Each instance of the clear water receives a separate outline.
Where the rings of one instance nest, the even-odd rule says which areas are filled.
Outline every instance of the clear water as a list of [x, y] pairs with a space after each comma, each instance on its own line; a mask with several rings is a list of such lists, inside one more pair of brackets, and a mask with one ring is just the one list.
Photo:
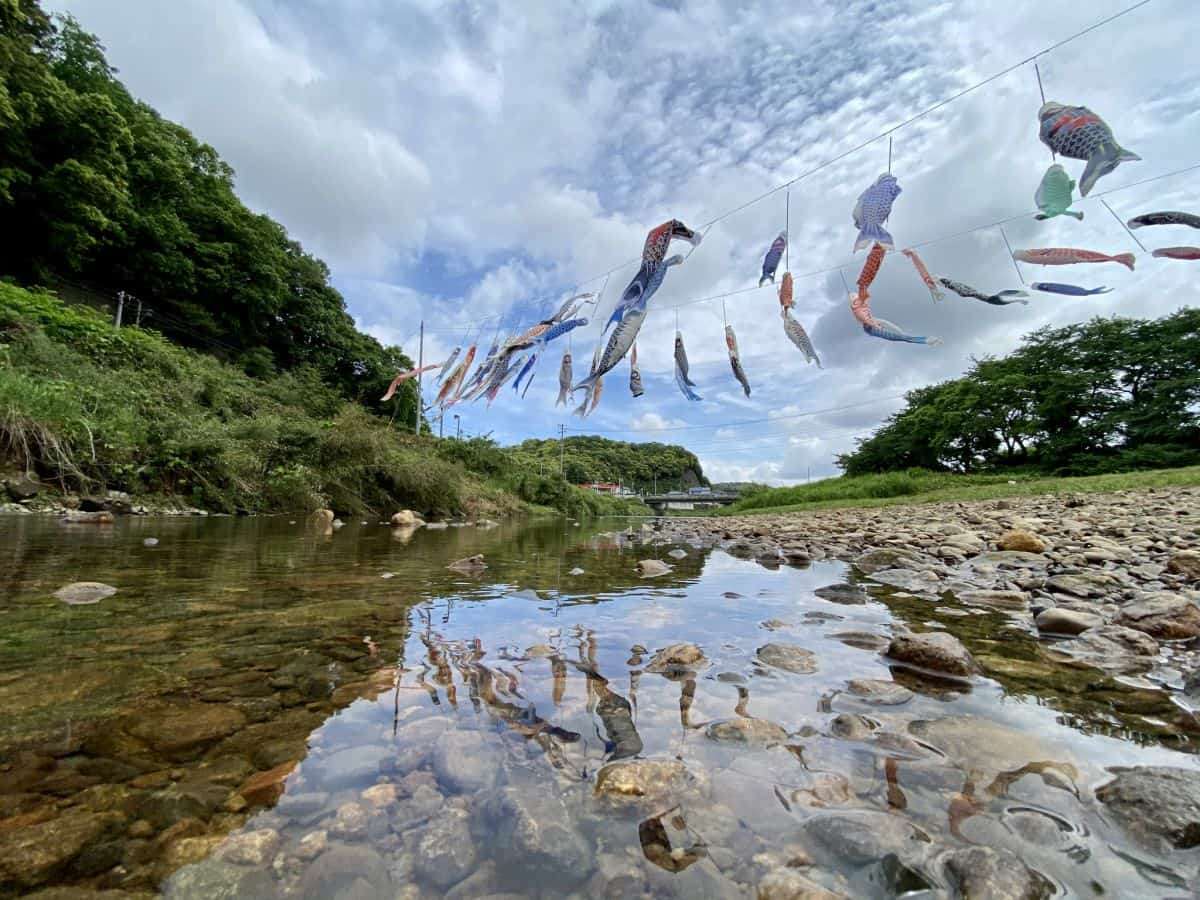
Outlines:
[[[975, 843], [1012, 850], [1044, 878], [1046, 890], [1066, 896], [1184, 896], [1197, 865], [1194, 850], [1163, 857], [1140, 847], [1108, 821], [1092, 793], [1115, 765], [1155, 764], [1195, 767], [1191, 744], [1165, 694], [1052, 661], [1034, 638], [1000, 614], [879, 593], [858, 606], [820, 600], [812, 590], [853, 577], [840, 562], [771, 570], [714, 550], [646, 544], [621, 534], [628, 522], [532, 524], [400, 533], [372, 522], [323, 533], [301, 519], [135, 520], [99, 528], [25, 517], [0, 520], [0, 897], [65, 884], [187, 897], [752, 896], [764, 874], [785, 865], [847, 896], [950, 896], [943, 854]], [[995, 676], [965, 686], [890, 667], [877, 647], [898, 625], [945, 628], [961, 637]], [[607, 764], [641, 760], [671, 762], [646, 783], [648, 796], [620, 799], [596, 790]], [[92, 606], [67, 606], [51, 596], [62, 585], [81, 580], [111, 583], [119, 593]], [[699, 646], [705, 658], [690, 669], [654, 670], [654, 653], [682, 641]], [[890, 706], [847, 689], [856, 678], [899, 683]], [[482, 552], [489, 568], [472, 576], [446, 569], [450, 560]], [[674, 567], [665, 577], [642, 579], [634, 567], [643, 558], [660, 558]], [[253, 782], [263, 769], [277, 772], [278, 791]], [[778, 663], [795, 646], [810, 653], [788, 669]]]

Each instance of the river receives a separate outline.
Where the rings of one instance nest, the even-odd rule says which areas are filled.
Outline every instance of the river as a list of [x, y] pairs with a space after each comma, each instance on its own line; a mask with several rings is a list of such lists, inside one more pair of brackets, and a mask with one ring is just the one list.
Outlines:
[[[46, 897], [174, 897], [434, 898], [515, 895], [549, 897], [793, 897], [820, 888], [852, 897], [988, 895], [980, 884], [1022, 891], [1003, 896], [1183, 896], [1195, 875], [1196, 857], [1139, 844], [1108, 815], [1094, 793], [1117, 765], [1196, 767], [1191, 746], [1151, 691], [1125, 690], [1092, 668], [1043, 670], [1030, 662], [1037, 637], [1012, 629], [1004, 613], [945, 600], [937, 606], [861, 581], [840, 562], [769, 568], [713, 549], [663, 542], [630, 521], [544, 522], [407, 530], [356, 520], [333, 532], [301, 518], [120, 519], [115, 526], [64, 525], [41, 516], [0, 519], [0, 897], [61, 887]], [[891, 663], [881, 652], [899, 627], [947, 629], [972, 647], [1001, 635], [1011, 678], [938, 679]], [[73, 582], [102, 582], [118, 590], [94, 604], [65, 603], [54, 592]], [[643, 579], [635, 565], [648, 557], [668, 563], [668, 574]], [[487, 569], [465, 574], [447, 565], [483, 553]]]

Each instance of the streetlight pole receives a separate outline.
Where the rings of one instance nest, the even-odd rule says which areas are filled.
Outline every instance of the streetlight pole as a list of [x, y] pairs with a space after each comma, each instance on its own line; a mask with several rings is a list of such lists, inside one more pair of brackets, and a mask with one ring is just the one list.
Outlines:
[[456, 439], [461, 440], [461, 419], [459, 414], [454, 414], [453, 417], [456, 423]]

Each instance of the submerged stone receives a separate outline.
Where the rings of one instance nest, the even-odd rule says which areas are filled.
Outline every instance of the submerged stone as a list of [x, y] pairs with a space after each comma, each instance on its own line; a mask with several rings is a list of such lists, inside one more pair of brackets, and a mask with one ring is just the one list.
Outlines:
[[109, 585], [98, 582], [77, 582], [64, 586], [55, 592], [54, 596], [63, 603], [74, 606], [95, 604], [117, 593], [118, 589]]
[[894, 659], [920, 668], [961, 677], [969, 676], [978, 670], [977, 665], [965, 647], [958, 639], [945, 632], [895, 635], [889, 645], [887, 655]]
[[720, 742], [754, 745], [772, 745], [785, 742], [788, 737], [787, 731], [779, 725], [768, 720], [743, 716], [737, 716], [732, 718], [710, 722], [704, 732], [710, 739]]
[[1111, 768], [1115, 778], [1096, 790], [1096, 797], [1106, 810], [1138, 843], [1149, 849], [1160, 852], [1170, 849], [1184, 850], [1200, 846], [1200, 771], [1162, 766], [1140, 766], [1128, 768]]
[[812, 652], [796, 645], [773, 642], [764, 645], [757, 650], [756, 656], [763, 663], [772, 667], [799, 674], [811, 674], [817, 670], [817, 662], [816, 655]]

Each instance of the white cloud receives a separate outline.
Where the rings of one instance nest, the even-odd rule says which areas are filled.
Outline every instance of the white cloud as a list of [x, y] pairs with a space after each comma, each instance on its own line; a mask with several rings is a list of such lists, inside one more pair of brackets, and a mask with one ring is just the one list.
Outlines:
[[[495, 0], [448, 6], [429, 0], [345, 0], [336, 6], [307, 0], [178, 0], [166, 16], [149, 0], [51, 0], [99, 34], [132, 91], [212, 144], [237, 168], [239, 192], [328, 261], [361, 327], [410, 351], [421, 318], [433, 359], [467, 338], [489, 344], [499, 315], [507, 328], [537, 321], [573, 284], [638, 256], [647, 229], [672, 216], [699, 225], [1122, 6], [1122, 0], [1079, 5], [1017, 0], [1000, 5], [900, 0], [738, 3], [700, 0], [677, 6], [653, 2], [501, 5]], [[936, 306], [904, 257], [889, 256], [873, 288], [875, 313], [913, 332], [942, 336], [940, 349], [894, 344], [865, 337], [850, 316], [838, 274], [804, 275], [843, 264], [852, 283], [864, 255], [851, 259], [853, 199], [887, 165], [885, 140], [805, 179], [790, 189], [790, 264], [796, 279], [796, 314], [814, 340], [825, 368], [808, 365], [783, 334], [773, 288], [671, 310], [673, 304], [755, 285], [765, 247], [784, 224], [782, 192], [724, 218], [663, 285], [638, 342], [646, 395], [632, 400], [624, 363], [606, 379], [603, 402], [583, 423], [554, 411], [559, 358], [570, 347], [578, 374], [633, 266], [614, 271], [592, 325], [550, 348], [524, 404], [507, 391], [489, 411], [480, 403], [460, 410], [471, 429], [506, 440], [557, 433], [557, 426], [692, 444], [710, 473], [724, 479], [793, 480], [833, 472], [833, 457], [898, 406], [897, 393], [960, 374], [976, 356], [1008, 352], [1026, 332], [1102, 314], [1160, 315], [1189, 298], [1188, 266], [1144, 258], [1133, 276], [1114, 266], [1081, 267], [1055, 279], [1117, 287], [1111, 294], [1079, 300], [1038, 294], [1027, 307], [998, 308], [954, 297]], [[904, 187], [888, 226], [902, 247], [1026, 211], [1049, 156], [1036, 137], [1037, 83], [1027, 65], [895, 133], [893, 169]], [[1176, 60], [1189, 58], [1200, 11], [1190, 0], [1162, 0], [1039, 60], [1048, 98], [1091, 105], [1145, 161], [1123, 166], [1099, 184], [1111, 188], [1193, 163], [1200, 136], [1200, 89]], [[994, 228], [921, 248], [930, 269], [991, 291], [1016, 286], [1017, 275]], [[1125, 251], [1130, 239], [1098, 202], [1087, 201], [1084, 221], [1020, 219], [1007, 228], [1013, 246], [1064, 245]], [[1110, 196], [1119, 215], [1196, 205], [1194, 179], [1185, 176]], [[672, 350], [677, 321], [704, 403], [687, 403], [674, 385]], [[733, 325], [754, 394], [745, 399], [730, 371], [721, 330]], [[695, 431], [648, 431], [675, 424], [713, 426]], [[1027, 281], [1047, 274], [1024, 266]]]

